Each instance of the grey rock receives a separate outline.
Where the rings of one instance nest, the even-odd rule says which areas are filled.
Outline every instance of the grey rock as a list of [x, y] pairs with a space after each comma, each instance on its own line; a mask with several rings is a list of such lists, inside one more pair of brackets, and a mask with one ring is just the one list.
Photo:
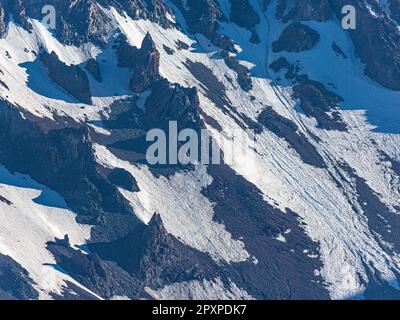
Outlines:
[[92, 98], [89, 83], [86, 73], [78, 66], [74, 65], [68, 66], [64, 62], [60, 61], [55, 51], [50, 54], [45, 51], [41, 52], [38, 58], [43, 64], [46, 68], [48, 72], [50, 78], [58, 85], [64, 89], [70, 94], [78, 100], [83, 103], [88, 104], [92, 104]]
[[3, 298], [8, 299], [29, 300], [38, 299], [39, 295], [37, 291], [34, 288], [35, 283], [30, 277], [28, 272], [18, 263], [10, 257], [0, 254], [0, 299], [3, 291]]
[[276, 52], [286, 51], [289, 52], [297, 52], [306, 51], [312, 49], [320, 41], [320, 36], [317, 31], [305, 25], [296, 22], [289, 25], [284, 29], [279, 39], [272, 44], [273, 51]]

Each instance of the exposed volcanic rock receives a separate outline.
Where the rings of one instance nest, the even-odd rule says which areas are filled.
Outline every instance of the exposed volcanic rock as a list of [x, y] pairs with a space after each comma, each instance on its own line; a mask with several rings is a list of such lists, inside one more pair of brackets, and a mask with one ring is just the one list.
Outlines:
[[250, 70], [245, 66], [240, 64], [234, 57], [230, 56], [228, 51], [222, 51], [221, 54], [224, 60], [226, 65], [231, 69], [235, 71], [237, 75], [237, 80], [240, 86], [244, 91], [248, 91], [252, 90], [253, 86], [251, 77], [250, 76]]
[[100, 6], [106, 8], [115, 7], [122, 15], [125, 11], [132, 19], [149, 19], [165, 27], [171, 26], [173, 24], [168, 17], [173, 16], [172, 12], [163, 0], [77, 0], [73, 1], [59, 0], [54, 0], [50, 2], [47, 0], [0, 0], [0, 7], [5, 7], [5, 19], [2, 19], [0, 13], [0, 35], [5, 32], [1, 31], [7, 28], [8, 20], [8, 13], [12, 13], [15, 21], [28, 30], [27, 17], [35, 18], [41, 21], [44, 16], [41, 9], [46, 5], [51, 5], [55, 7], [57, 15], [55, 34], [60, 41], [66, 44], [80, 45], [87, 42], [92, 42], [101, 46], [105, 45], [107, 41], [110, 21], [108, 17]]
[[85, 66], [85, 69], [89, 71], [94, 78], [99, 82], [102, 82], [102, 79], [101, 72], [99, 64], [95, 59], [92, 58], [88, 60]]
[[144, 39], [142, 43], [141, 49], [138, 51], [138, 55], [136, 57], [135, 64], [133, 68], [134, 74], [130, 81], [130, 85], [131, 89], [135, 92], [140, 92], [146, 89], [155, 81], [160, 77], [159, 73], [160, 59], [160, 55], [156, 48], [154, 43], [149, 33], [148, 33]]
[[165, 0], [97, 0], [100, 4], [106, 7], [113, 6], [122, 14], [125, 12], [132, 18], [136, 20], [139, 19], [147, 19], [151, 21], [159, 24], [164, 27], [170, 27], [174, 23], [168, 18], [173, 16], [173, 12], [165, 2]]
[[135, 179], [129, 172], [124, 169], [120, 168], [114, 168], [110, 173], [108, 176], [108, 180], [113, 184], [124, 189], [132, 192], [136, 192], [140, 191], [140, 190]]
[[300, 23], [295, 22], [287, 26], [283, 31], [279, 39], [272, 44], [273, 51], [276, 52], [286, 51], [289, 52], [299, 52], [309, 50], [313, 48], [317, 44], [320, 39], [318, 32], [307, 26]]
[[396, 90], [400, 90], [400, 34], [395, 24], [386, 18], [373, 15], [364, 4], [358, 1], [334, 0], [332, 2], [338, 17], [342, 17], [341, 12], [341, 8], [345, 5], [352, 5], [356, 8], [357, 16], [357, 24], [355, 30], [349, 30], [349, 32], [355, 47], [356, 54], [365, 65], [365, 74], [382, 85], [390, 89]]
[[87, 104], [91, 104], [92, 102], [91, 94], [89, 85], [89, 81], [85, 72], [79, 67], [75, 65], [68, 66], [64, 62], [60, 61], [55, 51], [50, 54], [45, 51], [39, 54], [39, 59], [47, 69], [49, 76], [55, 83], [64, 89], [70, 94], [78, 100], [83, 103]]
[[18, 263], [14, 260], [8, 256], [0, 254], [0, 299], [3, 291], [4, 298], [12, 299], [25, 300], [38, 299], [39, 295], [37, 291], [34, 288], [34, 284], [33, 280], [29, 277], [29, 273]]
[[154, 82], [160, 78], [159, 71], [160, 59], [160, 55], [150, 34], [148, 32], [143, 40], [140, 50], [128, 44], [126, 38], [122, 37], [117, 48], [118, 66], [123, 68], [127, 67], [133, 69], [133, 76], [130, 81], [130, 88], [137, 93], [144, 91]]
[[7, 19], [6, 14], [7, 16], [8, 12], [6, 12], [3, 4], [1, 2], [5, 0], [1, 0], [0, 3], [0, 37], [4, 37], [7, 31]]
[[255, 29], [256, 25], [260, 23], [260, 19], [258, 15], [248, 0], [230, 0], [231, 8], [230, 19], [239, 26], [248, 29], [252, 34], [250, 41], [254, 43], [259, 43], [260, 41], [259, 37]]
[[292, 121], [278, 114], [271, 106], [262, 111], [257, 120], [266, 128], [274, 133], [279, 137], [285, 139], [289, 143], [291, 147], [295, 149], [305, 163], [321, 168], [325, 168], [325, 164], [323, 159], [316, 149], [309, 141], [305, 135], [301, 132], [299, 130], [298, 126]]
[[48, 243], [48, 248], [54, 255], [58, 264], [76, 279], [102, 297], [109, 298], [115, 295], [126, 296], [137, 299], [145, 296], [144, 287], [150, 287], [156, 290], [166, 285], [178, 282], [194, 280], [211, 279], [219, 274], [216, 266], [208, 255], [197, 251], [184, 245], [165, 230], [160, 216], [155, 214], [147, 226], [142, 224], [125, 237], [110, 243], [93, 243], [89, 244], [92, 254], [86, 255], [71, 248], [65, 240], [58, 240]]
[[9, 90], [9, 88], [5, 82], [1, 80], [0, 81], [0, 85], [6, 89]]
[[27, 19], [27, 16], [25, 11], [24, 4], [22, 0], [0, 0], [0, 38], [5, 36], [7, 32], [8, 28], [8, 24], [10, 21], [11, 15], [15, 22], [19, 24], [28, 30], [30, 30], [31, 26]]
[[[256, 123], [247, 117], [243, 114], [238, 112], [226, 94], [226, 88], [222, 82], [216, 77], [212, 70], [200, 62], [192, 62], [191, 60], [187, 60], [185, 65], [192, 74], [201, 84], [206, 93], [208, 98], [219, 108], [225, 113], [230, 115], [236, 123], [244, 129], [253, 128], [258, 131], [257, 123]], [[219, 124], [214, 121], [205, 117], [207, 123], [217, 128], [218, 128]]]
[[69, 243], [57, 238], [54, 242], [47, 242], [47, 249], [53, 254], [58, 265], [68, 272], [71, 276], [86, 287], [104, 298], [109, 299], [115, 296], [127, 296], [130, 298], [138, 298], [134, 295], [138, 290], [138, 285], [134, 279], [125, 271], [114, 263], [102, 261], [97, 254], [91, 253], [87, 255], [70, 247]]
[[13, 203], [4, 197], [0, 195], [0, 202], [2, 202], [10, 206], [10, 205], [14, 204]]
[[224, 279], [224, 275], [220, 273], [209, 255], [198, 251], [184, 245], [174, 237], [168, 234], [164, 227], [160, 216], [156, 214], [153, 217], [148, 226], [146, 231], [143, 235], [142, 241], [141, 256], [138, 273], [139, 277], [145, 280], [146, 284], [156, 288], [160, 288], [166, 283], [173, 283], [192, 280], [210, 279], [220, 275]]
[[297, 79], [299, 84], [293, 87], [293, 97], [300, 100], [301, 108], [307, 116], [314, 117], [317, 121], [319, 127], [328, 130], [333, 130], [346, 131], [347, 129], [341, 118], [339, 113], [336, 111], [339, 104], [344, 100], [334, 93], [328, 90], [319, 82], [311, 80], [306, 76], [299, 76]]
[[377, 243], [380, 243], [381, 247], [390, 254], [400, 251], [400, 238], [397, 236], [400, 231], [400, 208], [395, 208], [395, 212], [388, 208], [386, 204], [382, 202], [382, 201], [377, 194], [368, 184], [365, 179], [358, 176], [354, 169], [347, 164], [342, 164], [341, 167], [349, 176], [356, 190], [357, 200], [362, 210], [362, 214], [366, 216], [369, 228], [373, 231], [376, 238]]
[[[231, 264], [234, 271], [228, 275], [234, 282], [252, 296], [258, 299], [329, 299], [329, 295], [321, 277], [314, 272], [322, 267], [322, 263], [319, 258], [311, 258], [306, 254], [300, 254], [306, 250], [314, 253], [318, 256], [319, 246], [308, 237], [301, 225], [301, 220], [297, 214], [287, 208], [285, 213], [270, 205], [263, 198], [263, 194], [257, 187], [246, 180], [227, 165], [211, 165], [206, 169], [212, 178], [212, 183], [203, 189], [202, 193], [214, 204], [214, 220], [225, 225], [226, 230], [230, 232], [234, 238], [240, 239], [244, 242], [246, 250], [257, 258], [257, 264], [250, 261]], [[275, 239], [290, 228], [291, 232], [285, 236], [285, 243]], [[296, 251], [296, 255], [290, 254], [291, 250]]]
[[337, 55], [343, 58], [343, 59], [347, 59], [347, 57], [343, 51], [337, 44], [338, 43], [334, 42], [332, 44], [332, 49], [336, 54]]
[[272, 62], [269, 66], [275, 73], [277, 73], [284, 69], [286, 70], [285, 78], [288, 79], [295, 79], [299, 71], [299, 67], [293, 64], [290, 64], [288, 60], [284, 57], [281, 57], [276, 60]]
[[[51, 126], [40, 119], [28, 114], [22, 115], [18, 109], [5, 103], [0, 102], [1, 106], [0, 111], [0, 141], [3, 149], [0, 155], [0, 162], [12, 172], [18, 172], [28, 175], [38, 182], [49, 187], [63, 196], [68, 206], [78, 214], [78, 222], [96, 224], [96, 228], [92, 229], [92, 239], [111, 239], [123, 235], [136, 226], [137, 221], [127, 200], [119, 193], [117, 189], [99, 174], [96, 169], [96, 162], [92, 147], [90, 136], [87, 128], [75, 126], [58, 128], [56, 123]], [[68, 119], [60, 119], [63, 124]]]
[[[18, 19], [16, 22], [27, 28], [19, 20], [29, 17], [37, 19], [40, 21], [46, 16], [42, 13], [42, 8], [47, 5], [51, 5], [55, 7], [57, 16], [56, 19], [56, 27], [54, 31], [59, 40], [66, 44], [80, 45], [86, 42], [93, 42], [100, 45], [106, 44], [109, 19], [96, 2], [95, 0], [78, 0], [74, 1], [54, 0], [50, 2], [47, 0], [18, 0], [21, 4], [24, 14], [13, 15]], [[8, 0], [11, 2], [16, 2], [13, 0]]]
[[276, 17], [284, 22], [293, 21], [308, 21], [312, 20], [319, 21], [325, 21], [333, 18], [333, 14], [331, 9], [329, 0], [279, 0], [276, 10]]
[[394, 19], [399, 25], [400, 23], [400, 1], [396, 0], [389, 0], [389, 7], [392, 19]]
[[148, 98], [145, 105], [145, 119], [147, 128], [166, 128], [168, 125], [168, 121], [178, 121], [178, 129], [193, 128], [191, 129], [199, 130], [201, 126], [200, 115], [199, 117], [200, 103], [196, 88], [185, 88], [177, 84], [171, 84], [165, 78], [152, 85], [152, 93]]
[[[193, 129], [198, 133], [203, 126], [200, 116], [199, 99], [196, 88], [185, 88], [177, 84], [172, 84], [163, 78], [153, 84], [149, 89], [150, 93], [146, 100], [143, 111], [133, 108], [122, 114], [122, 117], [118, 117], [119, 123], [125, 127], [132, 126], [140, 129], [133, 137], [111, 144], [110, 147], [124, 151], [134, 152], [135, 154], [142, 155], [140, 161], [145, 161], [144, 156], [149, 146], [154, 143], [146, 141], [146, 133], [152, 129], [161, 129], [169, 136], [171, 122], [176, 122], [178, 131], [186, 129]], [[185, 168], [185, 166], [171, 164], [171, 166], [163, 164], [159, 166], [151, 166], [152, 169], [165, 169], [167, 175]], [[126, 120], [133, 117], [141, 120], [127, 122]], [[178, 148], [185, 143], [183, 142], [178, 142]], [[113, 127], [118, 127], [118, 124], [114, 124]]]
[[184, 16], [188, 25], [193, 33], [200, 33], [206, 36], [215, 45], [232, 52], [236, 52], [233, 42], [227, 37], [218, 33], [219, 25], [219, 21], [227, 21], [216, 0], [187, 0], [183, 2], [183, 0], [172, 0], [174, 4], [178, 7]]

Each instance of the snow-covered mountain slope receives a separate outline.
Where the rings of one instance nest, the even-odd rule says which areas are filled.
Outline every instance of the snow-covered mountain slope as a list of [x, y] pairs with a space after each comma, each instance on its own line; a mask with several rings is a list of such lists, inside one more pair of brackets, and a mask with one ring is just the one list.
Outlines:
[[[52, 1], [61, 22], [55, 31], [46, 29], [30, 0], [18, 1], [23, 10], [0, 0], [0, 7], [8, 18], [0, 21], [5, 31], [0, 43], [0, 165], [0, 254], [11, 258], [26, 271], [32, 288], [43, 298], [75, 298], [232, 299], [325, 299], [400, 298], [399, 276], [400, 268], [400, 162], [398, 57], [393, 53], [400, 44], [390, 0], [372, 10], [373, 1], [350, 1], [357, 7], [361, 22], [353, 32], [341, 29], [341, 1], [260, 1], [256, 0], [78, 1], [65, 8], [61, 1]], [[153, 167], [144, 160], [146, 131], [156, 127], [164, 128], [169, 120], [177, 120], [179, 128], [206, 128], [227, 158], [232, 146], [229, 133], [254, 129], [255, 143], [246, 154], [234, 154], [233, 163], [223, 164]], [[364, 49], [368, 39], [354, 32], [367, 33], [378, 24], [386, 44], [379, 53]]]

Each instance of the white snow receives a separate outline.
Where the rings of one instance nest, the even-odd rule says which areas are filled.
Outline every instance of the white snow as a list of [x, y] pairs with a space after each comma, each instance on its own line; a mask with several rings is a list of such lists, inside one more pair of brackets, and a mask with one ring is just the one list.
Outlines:
[[[330, 174], [341, 180], [334, 169], [340, 160], [349, 163], [390, 209], [399, 204], [399, 179], [389, 164], [379, 158], [379, 150], [383, 150], [393, 158], [400, 159], [399, 110], [400, 93], [385, 89], [363, 75], [363, 67], [354, 55], [351, 40], [335, 22], [307, 23], [322, 35], [317, 47], [301, 54], [273, 53], [268, 50], [270, 43], [278, 38], [284, 26], [273, 17], [276, 0], [272, 0], [267, 13], [261, 14], [259, 2], [254, 0], [251, 5], [260, 13], [261, 21], [257, 28], [261, 40], [260, 44], [249, 43], [250, 32], [232, 24], [222, 24], [222, 32], [232, 38], [240, 50], [236, 57], [242, 64], [252, 68], [254, 89], [249, 93], [243, 92], [236, 83], [230, 84], [225, 75], [235, 80], [236, 74], [214, 56], [219, 50], [201, 35], [186, 35], [176, 29], [165, 29], [149, 21], [134, 21], [112, 9], [103, 11], [112, 19], [112, 28], [121, 30], [132, 44], [139, 48], [146, 32], [150, 33], [161, 55], [161, 74], [170, 81], [189, 87], [198, 85], [202, 111], [214, 119], [228, 132], [241, 129], [235, 121], [215, 106], [185, 65], [187, 59], [202, 63], [209, 68], [227, 89], [226, 93], [236, 110], [253, 119], [268, 104], [277, 112], [295, 122], [302, 133], [312, 141], [310, 131], [321, 138], [320, 144], [312, 142], [327, 163], [327, 171], [304, 164], [298, 154], [282, 139], [267, 130], [257, 137], [256, 151], [243, 157], [232, 166], [235, 171], [257, 186], [264, 194], [265, 201], [284, 210], [289, 207], [304, 219], [309, 237], [320, 243], [323, 268], [319, 271], [326, 281], [332, 298], [341, 299], [357, 295], [364, 290], [363, 281], [367, 281], [365, 263], [379, 270], [387, 281], [394, 279], [393, 270], [400, 270], [400, 258], [384, 252], [369, 229], [368, 222], [361, 212], [353, 186], [344, 180], [345, 189], [339, 189]], [[12, 24], [7, 39], [0, 39], [0, 68], [5, 74], [2, 78], [10, 88], [10, 92], [0, 86], [0, 96], [40, 116], [53, 117], [47, 106], [59, 113], [69, 115], [78, 120], [100, 121], [99, 112], [106, 111], [115, 99], [130, 95], [127, 86], [130, 70], [117, 69], [115, 54], [110, 47], [103, 52], [90, 44], [79, 48], [63, 46], [37, 22], [33, 21], [35, 31], [31, 34]], [[119, 159], [102, 146], [96, 146], [97, 160], [105, 166], [125, 168], [134, 175], [141, 190], [138, 194], [120, 190], [130, 202], [139, 218], [146, 223], [156, 211], [160, 213], [168, 231], [186, 244], [201, 251], [210, 253], [215, 260], [234, 262], [253, 259], [241, 240], [234, 240], [224, 226], [213, 221], [213, 204], [201, 194], [201, 188], [210, 183], [210, 179], [201, 166], [194, 172], [176, 174], [168, 179], [164, 177], [155, 178], [145, 166], [136, 166]], [[18, 206], [39, 210], [42, 214], [32, 213], [0, 204], [0, 208], [22, 213], [20, 218], [1, 225], [0, 252], [8, 252], [28, 270], [45, 291], [54, 286], [59, 287], [59, 274], [41, 265], [51, 260], [42, 243], [69, 231], [75, 235], [75, 243], [83, 243], [88, 231], [74, 222], [73, 213], [66, 209], [51, 208], [31, 202], [39, 191], [5, 185], [0, 189], [0, 193]], [[280, 86], [273, 85], [267, 65], [283, 54], [290, 61], [299, 60], [304, 72], [344, 98], [341, 114], [350, 132], [327, 131], [316, 128], [316, 121], [298, 112], [297, 103], [291, 97], [291, 89], [284, 80]], [[104, 83], [98, 83], [90, 76], [91, 89], [94, 95], [94, 106], [68, 102], [65, 92], [50, 83], [44, 74], [37, 70], [38, 78], [28, 79], [27, 65], [36, 59], [33, 53], [24, 53], [24, 48], [37, 52], [40, 45], [57, 52], [65, 64], [82, 63], [90, 57], [99, 57], [104, 79]], [[217, 282], [196, 282], [176, 284], [156, 291], [149, 288], [149, 293], [155, 298], [220, 297], [245, 297], [244, 293], [232, 288], [229, 294]], [[37, 245], [38, 257], [28, 257], [18, 246], [18, 237], [27, 237]], [[231, 147], [221, 132], [208, 128], [223, 149]], [[26, 86], [30, 82], [46, 92], [57, 93], [59, 99], [49, 98]], [[346, 60], [337, 56], [330, 46], [334, 40], [348, 56]], [[187, 50], [178, 49], [177, 40], [187, 43], [191, 47]], [[228, 0], [220, 0], [222, 10], [226, 12], [229, 8]], [[143, 107], [148, 93], [142, 93], [138, 105]], [[175, 50], [173, 55], [166, 54], [163, 44]], [[184, 26], [181, 15], [176, 14], [175, 19]], [[5, 234], [15, 240], [11, 244], [4, 239]], [[36, 215], [46, 222], [42, 228]], [[43, 269], [47, 270], [50, 280], [43, 275]], [[276, 240], [285, 241], [283, 233]], [[51, 213], [62, 212], [55, 218]], [[253, 102], [250, 98], [251, 94], [257, 99]], [[17, 227], [28, 232], [15, 231]], [[8, 50], [11, 59], [4, 54]]]
[[162, 176], [157, 178], [145, 167], [135, 166], [114, 156], [105, 147], [97, 145], [95, 150], [98, 162], [107, 167], [124, 168], [134, 176], [137, 181], [141, 191], [137, 193], [132, 193], [120, 190], [131, 203], [137, 215], [143, 222], [148, 223], [154, 213], [159, 213], [168, 232], [172, 234], [186, 244], [201, 251], [209, 253], [216, 260], [224, 260], [228, 262], [238, 262], [247, 260], [250, 256], [245, 249], [242, 241], [232, 239], [230, 233], [226, 231], [223, 225], [213, 221], [213, 204], [201, 194], [201, 189], [211, 182], [204, 167], [200, 167], [194, 172], [178, 173], [168, 179]]
[[77, 224], [75, 220], [75, 214], [67, 208], [62, 197], [48, 188], [37, 183], [27, 176], [19, 174], [12, 174], [2, 166], [0, 166], [0, 195], [13, 203], [9, 205], [0, 201], [0, 253], [11, 257], [29, 272], [29, 276], [33, 279], [42, 299], [50, 298], [49, 293], [56, 293], [61, 294], [61, 290], [66, 280], [81, 286], [70, 277], [54, 268], [55, 261], [52, 255], [46, 248], [46, 242], [52, 241], [56, 238], [63, 238], [67, 233], [70, 237], [71, 245], [76, 246], [83, 245], [90, 236], [90, 227]]

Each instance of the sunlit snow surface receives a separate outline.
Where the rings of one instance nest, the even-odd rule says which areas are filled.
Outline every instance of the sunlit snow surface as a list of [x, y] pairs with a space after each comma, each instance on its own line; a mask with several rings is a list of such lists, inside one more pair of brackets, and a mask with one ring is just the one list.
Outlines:
[[54, 241], [55, 237], [62, 239], [67, 233], [73, 246], [84, 245], [90, 236], [90, 227], [79, 225], [75, 220], [75, 214], [67, 208], [62, 197], [48, 188], [33, 181], [29, 176], [18, 174], [12, 174], [2, 166], [0, 166], [0, 195], [12, 204], [0, 201], [0, 253], [11, 257], [28, 271], [30, 276], [35, 283], [41, 298], [50, 298], [49, 293], [61, 294], [66, 280], [75, 283], [74, 279], [54, 268], [55, 261], [52, 255], [46, 248], [46, 242]]
[[[365, 262], [382, 273], [382, 277], [396, 287], [393, 270], [400, 270], [399, 255], [385, 252], [372, 233], [357, 201], [357, 195], [351, 183], [345, 182], [346, 189], [339, 188], [332, 178], [342, 179], [334, 169], [339, 162], [347, 162], [379, 196], [381, 201], [391, 209], [399, 204], [399, 179], [390, 164], [379, 156], [379, 149], [395, 159], [400, 159], [399, 110], [400, 93], [383, 88], [363, 75], [362, 66], [354, 56], [351, 41], [335, 23], [308, 23], [321, 33], [322, 41], [312, 50], [295, 56], [285, 54], [288, 60], [300, 60], [303, 70], [311, 79], [320, 81], [344, 98], [341, 114], [349, 128], [349, 132], [337, 132], [318, 129], [315, 121], [296, 111], [297, 102], [291, 98], [291, 88], [284, 83], [280, 85], [273, 84], [267, 65], [283, 54], [269, 54], [269, 44], [277, 38], [284, 26], [275, 20], [273, 10], [277, 1], [273, 0], [267, 13], [262, 13], [257, 1], [250, 1], [262, 17], [257, 29], [261, 39], [260, 44], [250, 44], [250, 32], [231, 24], [223, 24], [221, 32], [230, 36], [241, 49], [236, 58], [252, 69], [254, 89], [249, 93], [243, 92], [237, 84], [229, 82], [225, 76], [235, 79], [236, 75], [215, 55], [219, 50], [201, 35], [189, 37], [177, 29], [164, 29], [153, 23], [142, 20], [136, 21], [122, 16], [113, 9], [104, 11], [111, 17], [110, 34], [118, 28], [132, 44], [139, 47], [146, 32], [150, 32], [161, 54], [161, 75], [186, 87], [198, 85], [202, 110], [217, 121], [225, 131], [241, 129], [235, 121], [213, 104], [196, 79], [185, 66], [187, 59], [207, 65], [227, 89], [227, 95], [236, 109], [254, 120], [263, 108], [270, 105], [280, 114], [294, 121], [308, 138], [312, 132], [322, 139], [315, 146], [326, 162], [328, 169], [319, 169], [303, 163], [301, 159], [287, 143], [267, 130], [257, 137], [256, 153], [232, 166], [235, 171], [257, 186], [264, 194], [265, 201], [282, 209], [290, 208], [304, 219], [308, 235], [320, 244], [321, 259], [324, 265], [321, 271], [332, 298], [339, 299], [357, 296], [362, 293], [368, 280]], [[41, 117], [53, 117], [46, 105], [59, 114], [70, 116], [80, 121], [100, 119], [99, 112], [107, 109], [115, 99], [129, 95], [127, 88], [129, 71], [116, 68], [116, 58], [112, 49], [101, 50], [89, 44], [80, 48], [63, 46], [39, 23], [34, 21], [34, 31], [29, 33], [12, 24], [7, 39], [0, 39], [0, 67], [10, 91], [0, 86], [0, 95]], [[109, 167], [122, 167], [133, 173], [141, 189], [139, 193], [123, 192], [142, 221], [147, 222], [155, 211], [160, 213], [168, 231], [189, 246], [208, 253], [216, 260], [234, 262], [258, 259], [249, 255], [241, 241], [233, 239], [224, 226], [213, 221], [213, 204], [201, 194], [201, 188], [211, 182], [202, 168], [190, 173], [177, 174], [170, 179], [154, 177], [145, 166], [135, 166], [119, 159], [102, 146], [96, 146], [96, 154], [100, 163]], [[10, 207], [0, 202], [0, 252], [11, 256], [30, 272], [32, 278], [42, 291], [58, 290], [65, 276], [44, 265], [55, 262], [45, 248], [45, 242], [69, 233], [73, 244], [83, 244], [89, 237], [89, 228], [78, 225], [69, 209], [49, 201], [49, 192], [36, 200], [42, 189], [28, 179], [30, 185], [20, 184], [21, 176], [12, 177], [3, 167], [0, 174], [5, 181], [1, 181], [0, 194], [15, 204]], [[89, 106], [67, 101], [73, 99], [54, 84], [32, 63], [40, 46], [56, 52], [66, 64], [81, 64], [89, 58], [98, 56], [105, 61], [101, 66], [104, 80], [101, 84], [90, 78], [95, 105]], [[216, 298], [238, 298], [247, 296], [232, 284], [231, 292], [221, 292], [219, 282], [209, 283], [192, 282], [172, 285], [158, 291], [147, 290], [155, 298], [170, 298], [203, 297], [212, 291]], [[348, 56], [347, 60], [337, 57], [331, 49], [332, 40], [336, 42]], [[224, 137], [210, 126], [209, 131], [223, 146]], [[192, 46], [188, 50], [178, 49], [177, 40]], [[223, 11], [229, 10], [228, 0], [220, 0]], [[175, 50], [173, 56], [164, 51], [164, 44]], [[29, 79], [29, 73], [35, 70], [35, 78]], [[183, 27], [184, 23], [178, 14], [176, 18]], [[5, 56], [4, 51], [9, 51], [11, 58]], [[284, 234], [278, 239], [284, 242]], [[39, 86], [42, 93], [35, 92]]]

